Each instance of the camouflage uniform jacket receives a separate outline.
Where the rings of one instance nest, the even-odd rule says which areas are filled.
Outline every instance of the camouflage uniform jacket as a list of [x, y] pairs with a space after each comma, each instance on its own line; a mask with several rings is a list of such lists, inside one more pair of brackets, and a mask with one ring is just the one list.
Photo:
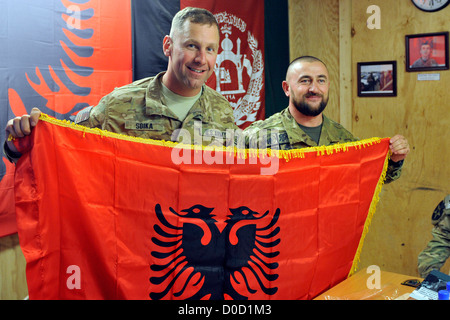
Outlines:
[[432, 222], [433, 228], [431, 233], [433, 238], [429, 242], [424, 250], [418, 255], [418, 270], [421, 276], [424, 278], [433, 270], [440, 270], [450, 255], [450, 195], [447, 195], [445, 199], [438, 204], [433, 213], [432, 218]]
[[[267, 143], [267, 147], [270, 148], [272, 143], [280, 150], [285, 150], [296, 149], [319, 146], [327, 146], [339, 143], [353, 142], [359, 140], [354, 136], [340, 124], [324, 116], [323, 117], [322, 129], [318, 145], [307, 133], [300, 128], [296, 121], [290, 113], [288, 107], [280, 112], [273, 115], [267, 119], [256, 121], [244, 130], [246, 142], [246, 146], [252, 148], [252, 144], [254, 145], [257, 139], [259, 144], [263, 143]], [[401, 170], [404, 161], [394, 162], [389, 160], [385, 184], [400, 178]], [[262, 129], [266, 129], [266, 141], [262, 141], [259, 135]], [[279, 130], [277, 134], [272, 134], [271, 129]]]
[[[204, 84], [202, 88], [202, 94], [192, 107], [183, 122], [165, 105], [165, 100], [161, 93], [163, 71], [154, 77], [145, 78], [119, 88], [102, 98], [97, 106], [87, 108], [79, 112], [75, 120], [76, 123], [85, 126], [133, 136], [158, 140], [173, 141], [178, 141], [178, 134], [171, 135], [177, 129], [186, 129], [190, 136], [192, 144], [194, 139], [194, 122], [202, 125], [196, 126], [197, 136], [204, 134], [208, 129], [210, 135], [215, 136], [219, 135], [225, 137], [225, 129], [235, 129], [233, 111], [228, 101], [221, 95]], [[189, 143], [183, 139], [182, 143]], [[212, 142], [207, 141], [207, 146]]]

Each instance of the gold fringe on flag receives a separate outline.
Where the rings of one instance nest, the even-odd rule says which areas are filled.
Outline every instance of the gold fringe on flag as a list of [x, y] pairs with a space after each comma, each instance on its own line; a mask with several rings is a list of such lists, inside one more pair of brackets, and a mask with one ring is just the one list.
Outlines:
[[[326, 146], [309, 147], [300, 149], [284, 150], [265, 149], [264, 153], [261, 149], [243, 149], [232, 146], [221, 146], [223, 147], [213, 146], [189, 145], [176, 142], [143, 138], [125, 135], [95, 128], [91, 128], [76, 124], [67, 120], [60, 120], [43, 113], [42, 112], [39, 119], [62, 127], [66, 127], [83, 132], [83, 138], [86, 133], [99, 135], [102, 137], [108, 137], [140, 143], [169, 147], [175, 147], [196, 150], [214, 150], [219, 151], [222, 147], [222, 151], [234, 153], [238, 158], [246, 158], [249, 156], [254, 156], [258, 157], [262, 156], [277, 157], [286, 161], [296, 158], [304, 158], [306, 153], [316, 152], [317, 156], [330, 155], [341, 152], [346, 152], [351, 147], [355, 147], [360, 149], [381, 142], [381, 138], [375, 137], [367, 139], [351, 142]], [[12, 136], [9, 136], [8, 140], [13, 140]]]
[[390, 153], [388, 152], [385, 159], [384, 166], [375, 190], [374, 193], [366, 220], [364, 225], [363, 232], [360, 239], [359, 245], [354, 258], [352, 266], [348, 275], [349, 278], [357, 270], [358, 264], [360, 261], [360, 256], [362, 249], [364, 240], [369, 230], [370, 225], [378, 203], [380, 199], [379, 198], [380, 193], [384, 184], [386, 178], [386, 174], [388, 166], [388, 162], [390, 158]]

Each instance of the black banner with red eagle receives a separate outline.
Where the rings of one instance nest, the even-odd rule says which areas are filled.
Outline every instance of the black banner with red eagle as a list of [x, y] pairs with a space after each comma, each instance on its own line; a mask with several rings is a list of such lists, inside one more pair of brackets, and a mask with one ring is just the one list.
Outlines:
[[[61, 119], [68, 119], [86, 106], [97, 104], [101, 97], [112, 91], [116, 87], [129, 83], [132, 79], [131, 32], [131, 5], [129, 0], [0, 0], [0, 83], [0, 139], [2, 146], [5, 139], [5, 127], [8, 120], [29, 113], [33, 107], [37, 107], [42, 111]], [[0, 161], [0, 237], [17, 232], [14, 205], [14, 167], [2, 154]]]

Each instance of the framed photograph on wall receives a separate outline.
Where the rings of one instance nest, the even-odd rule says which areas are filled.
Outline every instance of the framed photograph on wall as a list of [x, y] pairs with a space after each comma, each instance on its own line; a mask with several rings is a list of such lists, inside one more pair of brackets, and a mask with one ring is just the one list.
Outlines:
[[419, 71], [448, 70], [449, 68], [449, 41], [448, 43], [449, 32], [442, 32], [438, 33], [431, 33], [410, 35], [406, 35], [405, 39], [406, 57], [406, 71], [410, 72]]
[[358, 97], [390, 97], [397, 96], [397, 66], [396, 61], [376, 61], [372, 62], [361, 62], [357, 64], [358, 82]]

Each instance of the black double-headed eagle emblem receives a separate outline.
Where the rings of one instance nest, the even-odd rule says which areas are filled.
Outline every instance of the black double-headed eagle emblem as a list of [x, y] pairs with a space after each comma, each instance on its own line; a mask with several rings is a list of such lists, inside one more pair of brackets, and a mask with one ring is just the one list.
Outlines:
[[[161, 206], [157, 203], [155, 211], [158, 222], [154, 226], [155, 235], [152, 239], [153, 245], [150, 283], [152, 288], [150, 294], [150, 298], [155, 300], [164, 299], [171, 295], [175, 298], [187, 296], [185, 290], [188, 286], [196, 288], [188, 299], [198, 300], [202, 299], [219, 300], [226, 299], [243, 300], [260, 290], [266, 295], [273, 295], [279, 289], [273, 284], [278, 277], [276, 270], [279, 264], [274, 260], [279, 254], [277, 247], [280, 242], [279, 234], [280, 228], [276, 225], [280, 214], [280, 209], [276, 210], [273, 216], [269, 216], [269, 210], [261, 214], [243, 206], [229, 210], [230, 213], [222, 225], [222, 231], [218, 226], [218, 222], [214, 217], [214, 208], [209, 208], [198, 204], [179, 212], [169, 207], [171, 214], [179, 217], [177, 225], [170, 223], [163, 212]], [[234, 284], [245, 284], [245, 290], [236, 290]]]

